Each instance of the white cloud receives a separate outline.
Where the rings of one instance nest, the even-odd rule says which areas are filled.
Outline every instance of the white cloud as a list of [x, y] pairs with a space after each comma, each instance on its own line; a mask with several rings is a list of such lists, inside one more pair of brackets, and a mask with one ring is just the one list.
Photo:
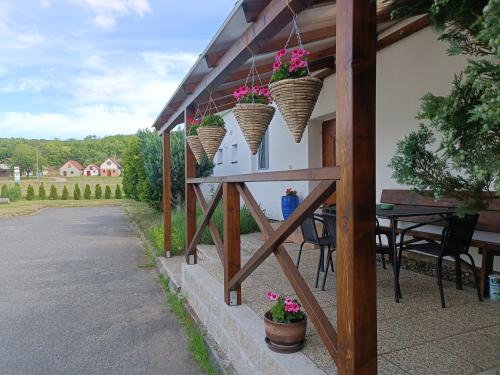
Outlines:
[[[0, 85], [0, 92], [39, 92], [51, 85], [43, 79], [35, 77], [22, 77], [22, 78], [1, 84]], [[1, 68], [0, 70], [0, 77], [1, 75]]]
[[117, 18], [125, 15], [135, 14], [141, 17], [151, 10], [148, 0], [84, 0], [84, 3], [94, 14], [92, 21], [99, 27], [105, 30], [111, 30], [115, 27]]
[[48, 0], [40, 0], [40, 7], [45, 8], [49, 8], [51, 6], [51, 2]]
[[4, 4], [0, 3], [0, 49], [26, 49], [38, 45], [44, 41], [43, 36], [37, 32], [20, 30], [16, 26], [19, 26], [11, 20], [8, 7]]

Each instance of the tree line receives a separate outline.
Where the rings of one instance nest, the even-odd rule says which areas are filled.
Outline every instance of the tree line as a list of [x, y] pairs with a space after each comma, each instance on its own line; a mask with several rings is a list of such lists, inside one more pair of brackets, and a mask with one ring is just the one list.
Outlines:
[[[9, 187], [5, 184], [2, 185], [0, 189], [0, 198], [9, 198], [10, 201], [16, 201], [24, 198], [29, 201], [36, 200], [43, 200], [47, 199], [52, 200], [66, 200], [70, 199], [70, 194], [66, 185], [63, 186], [62, 192], [60, 195], [56, 186], [52, 184], [47, 192], [45, 185], [43, 183], [39, 185], [37, 194], [35, 193], [35, 189], [32, 185], [28, 185], [25, 197], [22, 196], [21, 188], [19, 184]], [[103, 189], [99, 183], [95, 187], [94, 192], [92, 192], [90, 185], [86, 184], [82, 194], [79, 184], [75, 184], [73, 191], [72, 197], [74, 200], [89, 199], [111, 199], [122, 199], [122, 191], [120, 185], [116, 185], [113, 192], [110, 186], [106, 185], [103, 194]]]
[[77, 161], [84, 165], [92, 163], [99, 164], [109, 157], [113, 157], [118, 159], [122, 159], [125, 151], [135, 135], [119, 135], [109, 136], [101, 138], [92, 135], [86, 137], [82, 140], [73, 139], [65, 140], [41, 140], [17, 138], [0, 138], [0, 161], [10, 157], [13, 165], [19, 166], [22, 173], [31, 173], [36, 171], [37, 150], [39, 159], [39, 167], [44, 167], [59, 168], [68, 160], [72, 159]]
[[[123, 175], [123, 190], [128, 198], [148, 203], [152, 207], [160, 209], [163, 197], [163, 139], [157, 131], [141, 130], [130, 141], [122, 159]], [[184, 197], [184, 150], [185, 144], [184, 131], [171, 131], [170, 141], [172, 194], [172, 203], [177, 206], [182, 204]], [[211, 175], [214, 165], [205, 157], [201, 165], [197, 164], [197, 176], [201, 177]]]

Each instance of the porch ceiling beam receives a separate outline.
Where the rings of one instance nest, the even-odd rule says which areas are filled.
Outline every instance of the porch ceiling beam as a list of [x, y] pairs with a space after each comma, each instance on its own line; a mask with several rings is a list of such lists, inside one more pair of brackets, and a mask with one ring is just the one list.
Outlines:
[[252, 1], [244, 1], [242, 5], [243, 10], [247, 23], [251, 23], [256, 21], [258, 17], [263, 10], [269, 4], [270, 0], [254, 0]]
[[377, 45], [377, 51], [381, 50], [403, 39], [408, 36], [417, 32], [429, 26], [430, 22], [428, 15], [424, 15], [404, 26], [389, 34], [378, 40]]
[[249, 46], [256, 53], [261, 52], [257, 40], [270, 38], [278, 32], [291, 21], [292, 17], [290, 6], [297, 13], [303, 11], [309, 4], [311, 0], [273, 0], [261, 13], [255, 21], [242, 35], [226, 52], [220, 60], [218, 66], [208, 73], [194, 90], [183, 102], [178, 108], [166, 121], [161, 127], [159, 131], [170, 131], [174, 125], [174, 120], [206, 90], [211, 90], [223, 81], [227, 76], [250, 58], [250, 53]]
[[324, 168], [317, 168], [281, 171], [246, 174], [212, 177], [190, 178], [185, 179], [187, 184], [214, 183], [220, 183], [224, 182], [228, 183], [235, 182], [254, 182], [277, 181], [303, 181], [338, 180], [340, 175], [340, 167], [326, 167]]

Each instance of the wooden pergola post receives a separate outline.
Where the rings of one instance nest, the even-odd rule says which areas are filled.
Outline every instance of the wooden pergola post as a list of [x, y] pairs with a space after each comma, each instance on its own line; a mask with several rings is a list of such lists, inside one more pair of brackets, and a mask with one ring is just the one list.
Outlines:
[[[186, 247], [190, 244], [196, 232], [196, 195], [193, 186], [185, 181], [185, 199], [186, 221]], [[196, 160], [188, 144], [186, 139], [189, 129], [188, 119], [190, 119], [193, 114], [189, 107], [186, 107], [184, 112], [185, 134], [184, 140], [185, 154], [185, 180], [196, 177]], [[197, 253], [196, 248], [192, 254], [187, 254], [186, 264], [197, 264]]]
[[164, 257], [170, 258], [172, 254], [172, 243], [171, 220], [171, 177], [170, 154], [170, 131], [165, 131], [163, 134], [163, 204], [164, 236]]
[[232, 289], [228, 286], [230, 281], [241, 268], [241, 250], [240, 227], [240, 197], [235, 183], [223, 183], [223, 206], [224, 238], [223, 243], [224, 255], [223, 259], [224, 277], [224, 292], [226, 305], [241, 305], [241, 284]]
[[375, 142], [376, 54], [376, 1], [337, 0], [336, 85], [338, 146], [341, 177], [337, 185], [338, 198], [337, 203], [337, 302], [338, 362], [339, 374], [377, 374], [376, 274], [375, 253]]

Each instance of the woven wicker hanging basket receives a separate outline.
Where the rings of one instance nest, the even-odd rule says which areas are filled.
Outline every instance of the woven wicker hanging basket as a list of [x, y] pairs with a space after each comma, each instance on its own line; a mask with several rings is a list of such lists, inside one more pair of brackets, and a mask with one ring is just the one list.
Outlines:
[[271, 83], [269, 87], [273, 99], [276, 103], [288, 126], [294, 137], [295, 142], [300, 143], [304, 131], [306, 127], [316, 103], [322, 87], [322, 81], [314, 77], [304, 77], [300, 78], [286, 79]]
[[213, 161], [215, 155], [219, 148], [226, 133], [226, 129], [221, 127], [216, 127], [202, 126], [197, 129], [198, 137], [209, 160], [209, 161]]
[[199, 165], [202, 163], [205, 152], [198, 136], [197, 135], [195, 136], [187, 136], [186, 139], [189, 146]]
[[234, 108], [233, 112], [253, 155], [257, 153], [263, 138], [275, 112], [275, 108], [265, 104], [244, 103], [240, 103]]

